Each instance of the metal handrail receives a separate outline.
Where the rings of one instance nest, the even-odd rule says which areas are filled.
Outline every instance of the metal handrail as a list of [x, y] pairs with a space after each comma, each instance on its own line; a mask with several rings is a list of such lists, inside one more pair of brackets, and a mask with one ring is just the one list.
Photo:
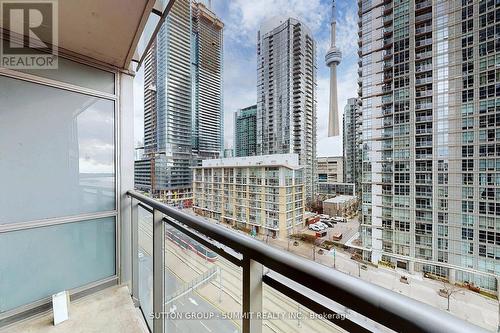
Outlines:
[[483, 329], [431, 306], [352, 276], [345, 274], [312, 261], [269, 246], [251, 237], [246, 236], [171, 207], [132, 190], [126, 193], [130, 196], [171, 218], [243, 255], [242, 265], [249, 260], [255, 261], [297, 283], [374, 321], [392, 330], [410, 332], [488, 332]]

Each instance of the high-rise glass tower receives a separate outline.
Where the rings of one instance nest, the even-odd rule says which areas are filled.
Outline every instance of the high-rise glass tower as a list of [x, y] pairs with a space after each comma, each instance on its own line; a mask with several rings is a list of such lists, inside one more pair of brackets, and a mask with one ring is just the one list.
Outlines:
[[199, 164], [201, 159], [219, 157], [223, 149], [222, 74], [222, 22], [203, 4], [190, 0], [176, 0], [159, 32], [154, 45], [148, 53], [145, 63], [145, 153], [144, 158], [136, 162], [136, 186], [141, 189], [150, 191], [168, 199], [180, 199], [190, 197], [192, 178], [191, 166]]
[[200, 2], [193, 2], [192, 9], [192, 78], [193, 82], [192, 133], [192, 147], [196, 165], [201, 165], [201, 160], [220, 157], [224, 147], [223, 140], [224, 136], [223, 115], [222, 73], [223, 69], [223, 23], [212, 11]]
[[344, 166], [343, 170], [345, 183], [351, 183], [356, 184], [356, 189], [360, 188], [361, 172], [361, 115], [360, 100], [357, 98], [349, 98], [344, 109], [343, 120], [343, 154], [344, 158], [343, 160]]
[[304, 168], [306, 184], [306, 197], [310, 200], [314, 198], [316, 178], [316, 74], [317, 69], [316, 56], [316, 43], [310, 30], [305, 24], [294, 18], [282, 19], [274, 18], [264, 23], [258, 33], [257, 58], [257, 154], [261, 155], [285, 153], [295, 153], [299, 155], [299, 162]]
[[257, 112], [257, 105], [253, 105], [246, 108], [240, 109], [234, 113], [234, 153], [235, 157], [252, 156], [256, 155], [256, 140]]
[[363, 154], [363, 219], [361, 232], [366, 257], [374, 262], [389, 261], [400, 267], [445, 277], [452, 281], [467, 281], [488, 289], [496, 289], [496, 275], [500, 274], [500, 180], [499, 146], [500, 80], [499, 5], [496, 1], [402, 0], [398, 1], [360, 1], [360, 61], [362, 76]]
[[154, 188], [158, 191], [188, 191], [191, 186], [191, 176], [192, 144], [191, 129], [193, 120], [192, 114], [191, 39], [191, 0], [181, 0], [175, 2], [170, 14], [163, 25], [157, 37], [157, 125], [157, 152], [155, 170], [156, 184]]

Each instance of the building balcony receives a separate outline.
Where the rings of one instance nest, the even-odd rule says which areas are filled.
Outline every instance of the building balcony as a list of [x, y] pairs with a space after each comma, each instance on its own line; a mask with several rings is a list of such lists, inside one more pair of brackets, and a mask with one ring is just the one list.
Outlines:
[[426, 90], [417, 90], [415, 94], [415, 97], [418, 98], [431, 97], [433, 96], [433, 92], [432, 89], [428, 89]]
[[393, 66], [393, 62], [391, 61], [385, 61], [384, 64], [384, 70], [390, 68], [394, 67]]
[[424, 22], [430, 20], [432, 20], [432, 13], [427, 13], [415, 17], [415, 22], [416, 24]]
[[[417, 52], [415, 53], [415, 57], [417, 60], [421, 60], [431, 58], [432, 56], [432, 51], [424, 51], [422, 52]], [[420, 51], [422, 51], [421, 49]]]
[[432, 127], [426, 127], [424, 128], [416, 128], [415, 133], [417, 135], [433, 134], [432, 133]]
[[432, 83], [433, 78], [431, 77], [424, 77], [422, 78], [416, 78], [415, 81], [415, 85], [423, 85], [427, 84]]
[[433, 120], [433, 116], [431, 115], [425, 115], [421, 116], [417, 115], [415, 119], [415, 120], [417, 123], [428, 122], [432, 122]]
[[[151, 45], [162, 22], [176, 1], [131, 1], [126, 4], [110, 0], [88, 0], [84, 2], [60, 1], [60, 67], [54, 72], [31, 72], [0, 68], [0, 183], [4, 192], [0, 201], [0, 323], [1, 332], [104, 332], [108, 333], [165, 332], [251, 333], [274, 332], [356, 332], [379, 331], [416, 332], [484, 332], [479, 328], [436, 308], [329, 267], [274, 247], [226, 226], [247, 230], [248, 226], [276, 228], [278, 216], [261, 219], [261, 212], [235, 207], [237, 203], [254, 202], [255, 196], [235, 195], [251, 189], [247, 184], [231, 185], [232, 202], [226, 202], [228, 189], [216, 185], [195, 189], [195, 195], [202, 193], [208, 195], [192, 211], [207, 209], [206, 218], [188, 213], [174, 200], [175, 206], [166, 204], [133, 190], [134, 162], [134, 74], [143, 64], [147, 53], [138, 44]], [[68, 320], [56, 326], [52, 325], [53, 296], [60, 292], [71, 305]], [[161, 177], [182, 178], [175, 173], [191, 168], [188, 162], [174, 171], [161, 173]], [[225, 179], [243, 183], [247, 180], [239, 174], [223, 179], [214, 173], [214, 181]], [[172, 163], [163, 159], [165, 154], [156, 160], [156, 167]], [[190, 35], [174, 39], [176, 43], [191, 42]], [[276, 320], [263, 319], [264, 314], [282, 314]], [[156, 27], [149, 36], [144, 30], [145, 25]], [[209, 217], [221, 219], [221, 225], [207, 221]], [[278, 204], [275, 190], [267, 194]], [[302, 223], [301, 212], [292, 223]], [[225, 216], [233, 207], [235, 214]], [[304, 200], [301, 192], [295, 199]]]
[[[432, 147], [433, 143], [432, 144], [432, 140], [428, 140], [430, 141], [417, 141], [416, 143], [416, 147]], [[431, 155], [432, 157], [432, 154]]]
[[390, 93], [394, 90], [393, 89], [391, 84], [385, 84], [384, 86], [383, 84], [382, 91], [384, 93]]
[[432, 38], [426, 38], [428, 39], [416, 40], [415, 42], [415, 46], [416, 48], [423, 47], [427, 46], [432, 45]]
[[432, 109], [432, 103], [418, 103], [415, 105], [415, 109], [417, 110], [421, 110]]
[[416, 65], [415, 68], [416, 72], [420, 73], [430, 71], [433, 69], [432, 64], [428, 64], [424, 65]]
[[392, 23], [393, 19], [393, 15], [391, 14], [383, 16], [383, 22], [384, 26], [386, 26]]
[[416, 36], [422, 35], [423, 34], [430, 33], [434, 30], [432, 30], [432, 25], [424, 25], [415, 28], [415, 32]]
[[417, 13], [421, 11], [432, 7], [432, 1], [428, 0], [424, 0], [426, 1], [417, 2], [415, 5], [415, 10]]

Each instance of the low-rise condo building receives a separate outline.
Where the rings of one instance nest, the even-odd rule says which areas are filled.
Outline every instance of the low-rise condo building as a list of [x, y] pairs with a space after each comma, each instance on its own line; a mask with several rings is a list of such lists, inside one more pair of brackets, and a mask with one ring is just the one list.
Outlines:
[[194, 201], [193, 209], [198, 214], [228, 224], [235, 228], [246, 231], [255, 235], [265, 235], [284, 238], [303, 227], [304, 216], [305, 187], [303, 170], [298, 161], [298, 154], [276, 154], [271, 155], [204, 160], [201, 167], [194, 167], [193, 191]]

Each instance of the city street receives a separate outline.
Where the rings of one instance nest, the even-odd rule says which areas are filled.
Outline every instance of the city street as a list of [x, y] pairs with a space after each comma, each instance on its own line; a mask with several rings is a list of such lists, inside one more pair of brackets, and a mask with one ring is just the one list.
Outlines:
[[[366, 270], [361, 269], [361, 263], [350, 259], [351, 254], [338, 250], [335, 251], [335, 259], [334, 261], [333, 251], [325, 251], [323, 255], [318, 254], [319, 247], [316, 247], [316, 252], [315, 257], [317, 262], [333, 268], [335, 262], [336, 269], [347, 274], [359, 277], [364, 280], [394, 291], [446, 311], [447, 303], [446, 298], [439, 296], [437, 291], [444, 286], [440, 282], [422, 277], [420, 274], [412, 274], [403, 270], [396, 270], [383, 267], [374, 267], [366, 264]], [[496, 331], [498, 322], [499, 302], [468, 290], [464, 289], [458, 293], [451, 296], [450, 309], [451, 314], [492, 331]], [[313, 245], [301, 242], [297, 248], [291, 244], [289, 245], [287, 240], [275, 239], [269, 239], [269, 244], [276, 247], [286, 250], [289, 246], [290, 252], [312, 260], [313, 256]], [[400, 283], [400, 277], [404, 275], [409, 278], [409, 284]]]
[[[318, 254], [319, 247], [315, 247], [316, 262], [333, 268], [334, 262], [337, 270], [402, 294], [431, 305], [446, 311], [447, 302], [446, 298], [439, 296], [438, 292], [443, 283], [433, 280], [424, 278], [418, 274], [410, 274], [406, 271], [366, 265], [364, 270], [359, 262], [350, 259], [350, 254], [337, 249], [334, 258], [333, 251], [325, 251], [323, 255]], [[167, 245], [167, 267], [187, 282], [202, 274], [214, 265], [220, 267], [222, 274], [222, 303], [218, 303], [219, 295], [219, 288], [218, 279], [200, 288], [194, 293], [199, 295], [220, 312], [231, 312], [235, 309], [241, 309], [241, 269], [219, 257], [215, 264], [206, 261], [192, 251], [186, 251], [168, 240]], [[451, 297], [450, 308], [451, 314], [492, 331], [496, 330], [498, 319], [498, 302], [494, 300], [464, 289]], [[308, 332], [307, 327], [315, 327], [314, 332], [329, 332], [338, 331], [329, 323], [311, 320], [300, 323], [295, 320], [266, 320], [263, 325], [271, 332]], [[264, 311], [276, 311], [274, 310], [296, 312], [298, 308], [296, 304], [270, 288], [265, 288], [264, 297]], [[312, 260], [314, 246], [299, 241], [299, 246], [293, 246], [293, 242], [281, 239], [264, 238], [263, 241], [272, 246], [288, 250], [292, 253]], [[146, 246], [151, 243], [149, 231], [150, 226], [142, 221], [139, 238]], [[399, 278], [403, 275], [409, 278], [409, 284], [401, 283]]]
[[[167, 278], [167, 294], [173, 294], [176, 289], [198, 277], [208, 270], [215, 266], [220, 269], [221, 276], [205, 284], [169, 305], [166, 310], [180, 313], [195, 312], [232, 315], [241, 312], [241, 285], [242, 277], [241, 268], [237, 267], [219, 256], [214, 263], [207, 261], [192, 251], [183, 249], [173, 242], [167, 239], [166, 246]], [[306, 319], [301, 320], [293, 319], [263, 320], [264, 332], [269, 333], [281, 332], [286, 333], [319, 332], [345, 332], [327, 321], [308, 318], [311, 312], [269, 287], [264, 287], [263, 307], [265, 312], [272, 313], [286, 313], [292, 316], [300, 311]], [[241, 321], [225, 319], [203, 320], [182, 320], [174, 319], [168, 323], [173, 332], [214, 332], [221, 333], [228, 332], [232, 333], [241, 331]], [[139, 239], [141, 248], [151, 248], [152, 240], [152, 232], [150, 216], [140, 213], [139, 222]], [[141, 304], [144, 312], [151, 312], [147, 297], [141, 299]], [[148, 279], [147, 272], [140, 276], [141, 283], [147, 283]], [[143, 285], [140, 290], [148, 288]], [[148, 251], [143, 257], [148, 257]], [[219, 283], [222, 278], [222, 285]]]

